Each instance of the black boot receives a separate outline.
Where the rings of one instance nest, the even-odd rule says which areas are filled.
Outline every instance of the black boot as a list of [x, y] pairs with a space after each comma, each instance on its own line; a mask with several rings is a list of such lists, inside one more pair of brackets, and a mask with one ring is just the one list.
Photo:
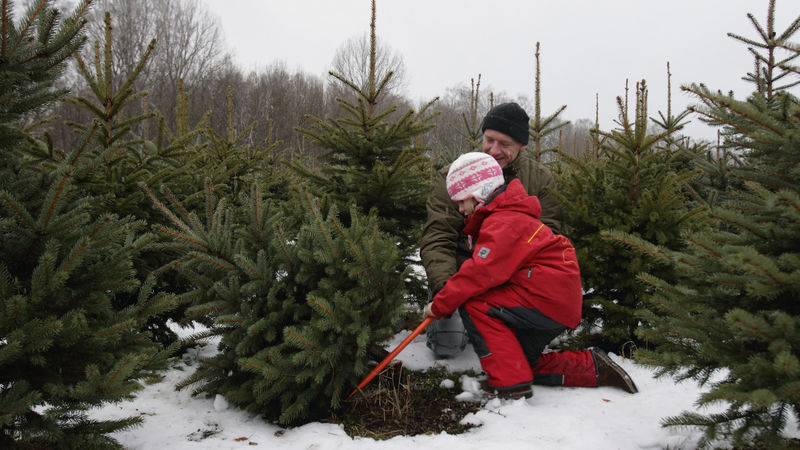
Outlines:
[[638, 389], [629, 375], [606, 354], [603, 350], [596, 348], [591, 348], [590, 350], [594, 359], [597, 377], [597, 382], [598, 386], [609, 386], [618, 387], [630, 393], [637, 393]]

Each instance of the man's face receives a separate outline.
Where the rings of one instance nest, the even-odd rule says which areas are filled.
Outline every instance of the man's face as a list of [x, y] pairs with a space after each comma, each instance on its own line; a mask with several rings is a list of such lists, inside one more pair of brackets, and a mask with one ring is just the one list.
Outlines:
[[525, 146], [519, 143], [509, 136], [496, 130], [486, 129], [483, 134], [482, 147], [482, 151], [492, 156], [497, 162], [504, 170], [508, 165], [514, 161]]

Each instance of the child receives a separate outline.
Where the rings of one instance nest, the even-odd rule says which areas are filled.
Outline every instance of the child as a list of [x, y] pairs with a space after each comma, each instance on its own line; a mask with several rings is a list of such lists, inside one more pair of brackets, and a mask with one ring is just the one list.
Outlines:
[[617, 386], [633, 394], [638, 390], [627, 373], [600, 350], [572, 351], [542, 353], [548, 343], [567, 329], [574, 329], [581, 319], [582, 297], [579, 267], [573, 246], [566, 237], [555, 234], [539, 220], [541, 208], [537, 197], [528, 195], [518, 180], [514, 179], [505, 184], [501, 168], [491, 155], [471, 151], [461, 156], [451, 165], [446, 179], [448, 193], [466, 219], [464, 231], [474, 245], [473, 254], [448, 281], [425, 308], [425, 316], [437, 318], [451, 314], [458, 309], [488, 379], [483, 388], [504, 398], [532, 397], [531, 384], [578, 386]]

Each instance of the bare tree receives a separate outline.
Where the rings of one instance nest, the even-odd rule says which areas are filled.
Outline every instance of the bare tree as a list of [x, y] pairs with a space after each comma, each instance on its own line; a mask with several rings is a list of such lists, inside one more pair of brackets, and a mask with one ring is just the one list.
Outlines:
[[445, 93], [434, 106], [434, 110], [439, 114], [431, 120], [436, 127], [426, 133], [425, 140], [432, 149], [431, 156], [435, 161], [437, 167], [451, 162], [462, 153], [476, 149], [480, 138], [480, 123], [485, 112], [488, 108], [488, 97], [480, 95], [480, 74], [477, 79], [473, 78], [468, 86], [462, 83], [446, 89]]
[[[366, 92], [369, 91], [370, 57], [371, 46], [369, 33], [365, 33], [359, 36], [348, 39], [337, 50], [331, 63], [331, 72], [335, 73], [343, 78], [348, 80]], [[406, 70], [404, 61], [401, 55], [395, 51], [387, 44], [376, 37], [375, 60], [375, 84], [380, 83], [391, 71], [392, 75], [384, 89], [384, 96], [402, 95], [405, 88], [405, 76]], [[340, 94], [346, 90], [333, 88]]]
[[294, 151], [302, 151], [301, 137], [293, 128], [305, 125], [305, 114], [325, 114], [325, 107], [323, 82], [319, 77], [301, 72], [292, 73], [286, 69], [285, 64], [280, 62], [269, 65], [257, 72], [251, 72], [245, 79], [243, 90], [235, 92], [236, 102], [242, 121], [257, 121], [258, 123], [254, 137], [260, 139], [266, 138], [273, 141], [280, 140]]
[[231, 59], [224, 54], [222, 33], [219, 19], [210, 12], [205, 4], [197, 0], [98, 0], [93, 13], [95, 18], [90, 29], [91, 39], [102, 43], [102, 15], [109, 10], [114, 26], [112, 48], [114, 59], [112, 67], [116, 79], [122, 79], [133, 70], [152, 39], [156, 39], [156, 47], [136, 84], [137, 89], [150, 91], [149, 102], [164, 114], [169, 123], [175, 123], [175, 109], [179, 79], [184, 81], [184, 90], [191, 96], [209, 80], [218, 75]]

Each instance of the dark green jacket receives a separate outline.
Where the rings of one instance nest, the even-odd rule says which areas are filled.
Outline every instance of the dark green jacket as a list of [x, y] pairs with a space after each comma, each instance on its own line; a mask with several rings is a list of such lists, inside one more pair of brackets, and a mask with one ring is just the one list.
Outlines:
[[[449, 166], [438, 171], [434, 178], [432, 189], [427, 200], [427, 219], [420, 243], [420, 251], [422, 262], [427, 274], [429, 288], [435, 292], [440, 289], [451, 276], [456, 273], [461, 264], [471, 256], [472, 251], [469, 247], [466, 236], [461, 232], [464, 226], [464, 219], [458, 211], [457, 205], [450, 199], [446, 189], [446, 178]], [[504, 171], [506, 182], [515, 177], [520, 180], [529, 195], [537, 196], [542, 207], [541, 220], [552, 229], [553, 233], [559, 234], [561, 229], [561, 208], [556, 198], [548, 192], [545, 188], [555, 189], [555, 182], [550, 172], [546, 167], [523, 152]]]

